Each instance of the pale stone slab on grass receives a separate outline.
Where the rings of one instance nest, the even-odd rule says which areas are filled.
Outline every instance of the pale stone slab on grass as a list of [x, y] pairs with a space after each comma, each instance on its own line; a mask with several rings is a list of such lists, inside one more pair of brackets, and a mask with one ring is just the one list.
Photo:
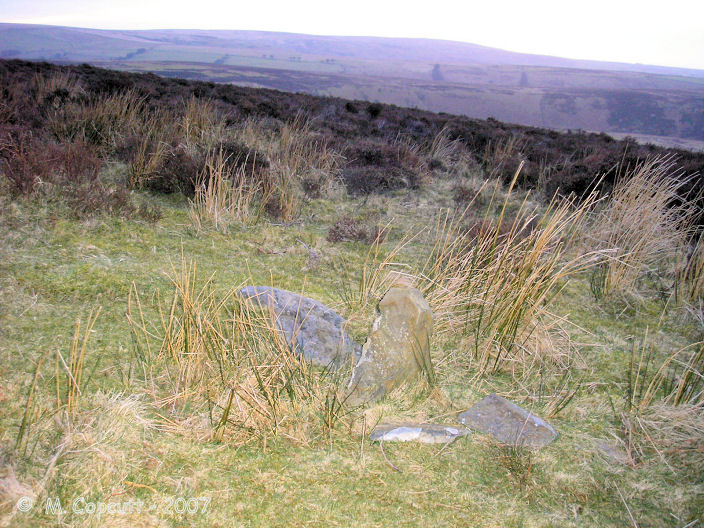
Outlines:
[[442, 443], [446, 444], [452, 442], [460, 437], [467, 436], [472, 432], [469, 429], [442, 424], [392, 423], [379, 424], [370, 435], [371, 441], [382, 441], [386, 442], [395, 441], [403, 442], [410, 441], [416, 441], [424, 443], [435, 444]]
[[458, 421], [472, 429], [489, 434], [502, 443], [525, 447], [538, 448], [543, 447], [553, 442], [557, 436], [555, 430], [545, 421], [519, 406], [495, 394], [491, 394], [457, 417]]
[[335, 369], [356, 364], [361, 355], [361, 347], [345, 332], [345, 320], [333, 310], [316, 300], [277, 288], [262, 286], [252, 286], [241, 289], [238, 294], [249, 301], [256, 307], [273, 311], [278, 328], [283, 332], [287, 341], [296, 352], [315, 365]]

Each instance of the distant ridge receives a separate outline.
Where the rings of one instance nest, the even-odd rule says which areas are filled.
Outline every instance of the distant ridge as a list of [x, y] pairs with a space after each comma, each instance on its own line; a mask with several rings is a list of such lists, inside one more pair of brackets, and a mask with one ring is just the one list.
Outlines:
[[[301, 53], [323, 53], [331, 56], [370, 59], [385, 59], [450, 63], [472, 63], [502, 65], [540, 66], [544, 67], [633, 72], [696, 77], [704, 78], [704, 70], [643, 64], [574, 59], [553, 56], [515, 52], [465, 42], [437, 39], [352, 36], [332, 36], [248, 30], [159, 29], [153, 30], [105, 30], [64, 26], [0, 23], [0, 33], [3, 43], [1, 52], [9, 50], [18, 50], [17, 58], [51, 58], [40, 54], [49, 52], [66, 54], [66, 60], [76, 61], [87, 60], [96, 53], [76, 45], [78, 39], [70, 39], [62, 46], [56, 43], [56, 38], [80, 34], [120, 41], [127, 47], [137, 43], [160, 45], [169, 44], [184, 46], [214, 46], [232, 48], [270, 47]], [[34, 33], [32, 42], [25, 38], [19, 39], [17, 33]]]
[[518, 53], [467, 43], [431, 39], [323, 36], [257, 31], [217, 30], [109, 30], [0, 23], [0, 57], [60, 63], [86, 63], [122, 71], [151, 72], [164, 76], [371, 101], [483, 119], [492, 117], [504, 122], [561, 130], [585, 130], [663, 138], [666, 145], [671, 137], [688, 141], [704, 141], [704, 70], [581, 60]]

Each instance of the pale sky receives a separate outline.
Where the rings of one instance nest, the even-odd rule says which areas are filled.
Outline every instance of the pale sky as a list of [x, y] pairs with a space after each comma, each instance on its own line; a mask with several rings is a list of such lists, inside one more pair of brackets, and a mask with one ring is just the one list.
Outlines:
[[650, 64], [704, 69], [704, 1], [700, 0], [624, 0], [591, 0], [580, 2], [565, 0], [481, 0], [477, 2], [443, 0], [405, 1], [361, 0], [343, 3], [332, 0], [291, 0], [285, 1], [249, 0], [0, 0], [0, 21], [114, 29], [244, 29], [330, 35], [376, 36], [435, 38], [462, 41], [514, 51], [574, 58]]

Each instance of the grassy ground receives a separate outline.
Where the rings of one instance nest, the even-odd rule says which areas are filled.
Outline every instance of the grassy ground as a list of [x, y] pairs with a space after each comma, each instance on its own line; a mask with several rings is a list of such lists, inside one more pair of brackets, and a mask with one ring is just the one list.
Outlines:
[[[8, 526], [351, 526], [678, 526], [699, 526], [704, 505], [702, 470], [652, 450], [634, 460], [623, 440], [622, 415], [631, 338], [658, 327], [659, 355], [701, 340], [702, 328], [683, 307], [670, 305], [653, 293], [636, 302], [593, 300], [587, 272], [568, 282], [552, 307], [563, 329], [552, 345], [570, 353], [572, 378], [582, 380], [576, 396], [551, 421], [560, 435], [555, 443], [538, 452], [500, 446], [478, 432], [447, 447], [407, 444], [372, 445], [364, 434], [379, 419], [437, 420], [452, 424], [454, 416], [494, 390], [544, 415], [555, 396], [544, 388], [555, 384], [541, 368], [511, 373], [511, 368], [479, 377], [462, 340], [448, 334], [432, 343], [438, 383], [433, 391], [422, 385], [398, 392], [327, 434], [300, 442], [281, 436], [265, 436], [243, 446], [203, 439], [185, 426], [169, 427], [141, 382], [126, 314], [128, 295], [133, 284], [142, 298], [167, 297], [173, 288], [167, 275], [184, 258], [198, 262], [200, 278], [212, 276], [215, 290], [223, 291], [245, 282], [263, 283], [305, 293], [346, 313], [341, 293], [356, 281], [369, 247], [361, 242], [331, 243], [326, 238], [329, 227], [345, 213], [375, 224], [392, 224], [387, 246], [433, 222], [439, 210], [450, 205], [451, 181], [439, 177], [420, 191], [404, 191], [363, 199], [343, 198], [307, 201], [298, 220], [288, 225], [265, 221], [249, 227], [234, 226], [224, 233], [194, 230], [185, 200], [138, 193], [135, 200], [159, 205], [164, 215], [157, 223], [104, 216], [74, 221], [64, 206], [39, 199], [11, 200], [3, 193], [0, 205], [0, 380], [1, 523]], [[103, 308], [90, 335], [79, 413], [70, 421], [61, 413], [41, 412], [56, 397], [53, 376], [56, 350], [67, 357], [76, 318], [84, 320], [97, 305]], [[36, 367], [45, 358], [37, 382], [24, 449], [15, 447]], [[87, 503], [126, 503], [139, 500], [144, 504], [122, 513], [86, 514]], [[433, 241], [419, 236], [403, 250], [401, 260], [414, 261]], [[30, 512], [17, 511], [16, 502], [24, 495], [39, 498]], [[364, 337], [371, 313], [356, 317], [353, 334]], [[46, 511], [46, 498], [59, 498], [66, 514]], [[120, 177], [126, 167], [111, 166], [111, 177]], [[178, 513], [185, 504], [198, 511]], [[308, 247], [319, 256], [313, 262]]]

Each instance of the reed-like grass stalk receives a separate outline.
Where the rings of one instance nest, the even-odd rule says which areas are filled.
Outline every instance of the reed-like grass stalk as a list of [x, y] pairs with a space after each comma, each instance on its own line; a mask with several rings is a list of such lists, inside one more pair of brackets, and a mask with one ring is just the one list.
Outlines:
[[101, 311], [100, 307], [91, 311], [88, 317], [84, 328], [82, 329], [81, 319], [77, 319], [74, 326], [74, 332], [67, 360], [65, 360], [58, 350], [57, 354], [63, 368], [64, 382], [64, 386], [63, 397], [61, 402], [66, 408], [69, 415], [75, 414], [78, 410], [80, 398], [82, 394], [83, 378], [86, 354], [88, 347], [88, 343], [93, 330], [94, 325]]
[[41, 372], [41, 368], [46, 358], [47, 354], [46, 351], [40, 358], [36, 365], [31, 384], [28, 392], [23, 415], [16, 439], [15, 448], [17, 452], [26, 453], [26, 438], [30, 437], [30, 432], [32, 424], [31, 416], [39, 377]]

